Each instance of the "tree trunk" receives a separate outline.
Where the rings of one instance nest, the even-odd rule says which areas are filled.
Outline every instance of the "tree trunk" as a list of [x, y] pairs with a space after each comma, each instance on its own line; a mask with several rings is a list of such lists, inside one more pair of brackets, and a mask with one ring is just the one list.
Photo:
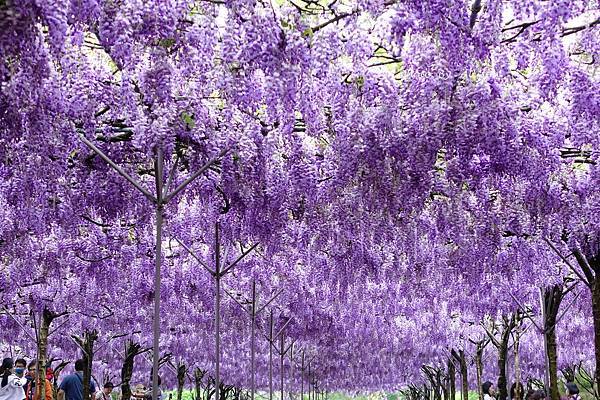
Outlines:
[[491, 339], [498, 351], [498, 368], [499, 372], [497, 384], [498, 395], [497, 400], [508, 400], [508, 390], [507, 383], [506, 366], [508, 351], [508, 346], [512, 330], [516, 327], [517, 317], [514, 313], [508, 317], [506, 316], [502, 316], [503, 324], [503, 328], [499, 340], [495, 339]]
[[205, 371], [203, 371], [199, 368], [194, 369], [194, 380], [195, 396], [195, 400], [201, 400], [202, 387], [202, 380], [205, 373]]
[[91, 393], [90, 391], [91, 387], [92, 369], [92, 365], [94, 353], [93, 347], [95, 342], [98, 338], [98, 333], [95, 329], [91, 331], [86, 331], [84, 334], [84, 339], [82, 343], [83, 357], [84, 362], [83, 381], [83, 400], [91, 400]]
[[54, 371], [54, 375], [53, 373], [54, 378], [53, 387], [53, 397], [57, 399], [58, 388], [58, 384], [60, 375], [63, 370], [69, 363], [67, 362], [61, 362], [57, 367], [53, 369]]
[[46, 383], [46, 370], [48, 361], [47, 357], [48, 349], [48, 339], [50, 326], [54, 319], [58, 317], [58, 315], [50, 311], [46, 308], [44, 308], [39, 329], [37, 346], [38, 358], [36, 369], [39, 382], [40, 394], [40, 400], [53, 400], [51, 399], [46, 399], [46, 393], [45, 389]]
[[182, 400], [182, 395], [184, 387], [185, 382], [185, 378], [187, 371], [187, 369], [186, 364], [182, 363], [178, 365], [177, 370], [177, 395], [176, 399], [178, 400]]
[[[598, 392], [600, 392], [600, 271], [596, 267], [593, 283], [591, 288], [592, 294], [592, 308], [593, 318], [594, 334], [595, 356], [596, 367], [595, 371], [594, 378]], [[593, 265], [597, 263], [590, 263]]]
[[440, 370], [425, 364], [422, 368], [422, 370], [431, 385], [431, 391], [433, 395], [433, 400], [441, 400], [443, 395], [446, 396], [446, 389], [442, 382]]
[[557, 349], [556, 336], [556, 330], [555, 330], [559, 308], [563, 298], [564, 294], [562, 285], [555, 285], [544, 288], [544, 305], [545, 309], [544, 332], [546, 339], [548, 363], [548, 371], [550, 396], [551, 400], [560, 400], [560, 395], [558, 387]]
[[548, 354], [549, 372], [550, 394], [550, 400], [560, 400], [560, 394], [558, 388], [558, 381], [557, 358], [557, 351], [556, 334], [554, 329], [552, 329], [546, 333], [547, 337]]
[[498, 400], [507, 400], [508, 396], [507, 389], [506, 364], [507, 354], [507, 343], [502, 343], [498, 350], [498, 370], [499, 372], [497, 384], [498, 392]]
[[514, 356], [515, 390], [515, 398], [519, 400], [523, 398], [524, 393], [522, 393], [521, 386], [521, 381], [519, 352], [520, 336], [520, 328], [515, 331], [513, 351]]
[[[579, 248], [572, 248], [572, 253], [575, 257], [584, 275], [584, 281], [591, 291], [592, 303], [592, 309], [594, 332], [595, 360], [596, 367], [594, 375], [594, 379], [596, 386], [594, 393], [600, 392], [600, 251], [590, 257], [586, 257]], [[566, 242], [568, 240], [562, 239]]]
[[131, 400], [132, 394], [130, 383], [134, 367], [134, 360], [136, 355], [140, 354], [140, 350], [141, 348], [140, 344], [130, 340], [126, 342], [125, 349], [125, 358], [121, 370], [121, 400]]
[[455, 366], [451, 358], [448, 361], [448, 382], [449, 400], [455, 400], [456, 384], [456, 371]]
[[468, 371], [466, 359], [463, 349], [459, 351], [460, 364], [461, 382], [462, 400], [468, 400]]
[[476, 369], [477, 388], [479, 397], [479, 400], [483, 400], [484, 396], [483, 397], [482, 386], [482, 369], [483, 371], [482, 359], [484, 348], [483, 346], [478, 345], [476, 351], [475, 359]]
[[228, 396], [230, 389], [225, 387], [226, 386], [222, 383], [220, 383], [219, 386], [219, 396], [220, 400], [226, 400]]

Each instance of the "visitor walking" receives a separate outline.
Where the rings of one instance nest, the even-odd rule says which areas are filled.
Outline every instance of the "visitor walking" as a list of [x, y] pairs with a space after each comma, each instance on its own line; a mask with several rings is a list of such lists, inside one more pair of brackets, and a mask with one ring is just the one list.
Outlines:
[[482, 384], [482, 391], [484, 395], [484, 400], [495, 400], [495, 390], [492, 382], [488, 381], [487, 381]]
[[20, 358], [16, 360], [15, 361], [14, 365], [15, 369], [15, 375], [19, 377], [19, 378], [23, 378], [26, 370], [26, 366], [27, 364], [25, 359], [21, 358]]
[[110, 400], [111, 398], [111, 393], [113, 390], [114, 386], [112, 382], [108, 382], [104, 384], [103, 389], [102, 391], [98, 391], [95, 397], [96, 400]]
[[544, 389], [538, 389], [537, 391], [536, 389], [530, 397], [530, 400], [542, 400], [546, 399], [546, 393]]
[[[83, 371], [85, 364], [83, 359], [80, 359], [75, 362], [75, 373], [67, 376], [63, 379], [59, 387], [58, 396], [58, 400], [83, 400]], [[93, 397], [96, 391], [96, 386], [90, 379], [90, 395]]]
[[511, 385], [510, 392], [510, 399], [513, 400], [523, 400], [524, 398], [524, 389], [523, 385], [519, 381], [518, 386], [516, 382]]
[[16, 376], [20, 378], [24, 378], [25, 376], [26, 382], [24, 386], [23, 385], [24, 393], [27, 389], [27, 386], [29, 382], [29, 380], [27, 376], [26, 375], [26, 367], [27, 363], [25, 359], [21, 358], [19, 358], [15, 360], [14, 367], [15, 367], [14, 371]]
[[53, 400], [53, 393], [52, 386], [49, 380], [47, 379], [44, 380], [45, 391], [43, 392], [44, 396], [44, 399], [42, 399], [42, 390], [38, 389], [41, 387], [41, 381], [37, 373], [37, 360], [32, 360], [28, 366], [28, 374], [31, 378], [31, 379], [25, 389], [26, 400]]
[[[151, 378], [150, 383], [145, 392], [139, 393], [132, 393], [132, 397], [134, 397], [140, 399], [148, 400], [152, 400], [152, 380]], [[157, 378], [158, 388], [158, 395], [156, 400], [162, 400], [162, 391], [160, 387], [161, 383], [161, 379], [159, 375]]]
[[579, 395], [579, 390], [577, 385], [573, 382], [568, 382], [567, 384], [566, 382], [567, 395], [567, 399], [570, 400], [581, 400], [581, 398]]
[[18, 376], [14, 374], [14, 362], [12, 358], [4, 358], [0, 367], [0, 400], [23, 400], [25, 397], [23, 387], [27, 382], [26, 378]]

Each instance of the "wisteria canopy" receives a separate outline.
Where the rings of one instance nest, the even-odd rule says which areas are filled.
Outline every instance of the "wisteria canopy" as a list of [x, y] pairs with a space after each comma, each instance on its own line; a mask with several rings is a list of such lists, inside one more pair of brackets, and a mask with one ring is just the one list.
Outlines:
[[552, 400], [558, 400], [557, 379], [600, 381], [600, 231], [600, 4], [594, 0], [0, 0], [0, 340], [4, 355], [24, 354], [59, 371], [83, 354], [88, 363], [86, 379], [118, 381], [125, 400], [135, 383], [145, 381], [156, 364], [165, 387], [209, 391], [217, 380], [221, 395], [280, 390], [285, 397], [329, 392], [362, 393], [400, 390], [416, 399], [429, 393], [454, 399], [454, 387], [474, 391], [483, 379], [498, 382], [499, 400], [507, 400], [507, 381], [546, 380]]

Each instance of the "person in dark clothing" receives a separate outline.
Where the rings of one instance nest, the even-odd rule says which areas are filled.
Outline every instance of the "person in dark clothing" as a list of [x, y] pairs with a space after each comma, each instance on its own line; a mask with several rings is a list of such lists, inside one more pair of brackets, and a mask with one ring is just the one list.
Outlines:
[[577, 385], [573, 382], [568, 382], [567, 384], [566, 382], [567, 395], [567, 399], [570, 400], [580, 400], [581, 398], [579, 395], [579, 390]]
[[545, 390], [540, 389], [533, 392], [530, 397], [529, 400], [543, 400], [546, 398], [546, 394]]
[[523, 385], [519, 382], [518, 387], [518, 394], [517, 391], [517, 384], [516, 382], [511, 385], [510, 392], [510, 399], [513, 400], [523, 400], [524, 398], [524, 394], [525, 394]]
[[495, 399], [495, 391], [493, 386], [493, 382], [487, 381], [482, 384], [482, 391], [484, 395], [484, 400], [491, 400]]
[[[83, 360], [80, 359], [75, 362], [75, 373], [69, 375], [63, 379], [59, 387], [58, 396], [58, 400], [83, 400], [83, 370], [85, 365]], [[91, 398], [94, 398], [96, 387], [94, 383], [90, 380], [90, 392]]]
[[25, 388], [26, 400], [42, 400], [42, 394], [46, 400], [52, 400], [53, 396], [52, 385], [48, 379], [44, 380], [45, 384], [45, 389], [43, 394], [39, 389], [41, 385], [41, 379], [37, 375], [37, 362], [38, 361], [34, 360], [29, 363], [28, 368], [28, 374], [32, 379]]

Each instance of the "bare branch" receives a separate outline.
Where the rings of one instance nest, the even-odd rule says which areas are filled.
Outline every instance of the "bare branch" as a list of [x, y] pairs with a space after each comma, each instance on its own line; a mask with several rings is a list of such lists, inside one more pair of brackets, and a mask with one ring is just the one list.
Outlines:
[[587, 259], [588, 258], [583, 255], [579, 249], [574, 249], [573, 254], [578, 262], [583, 272], [586, 277], [590, 287], [594, 281], [594, 273], [592, 268], [589, 264]]
[[320, 24], [315, 27], [311, 28], [312, 32], [315, 33], [320, 30], [331, 24], [343, 19], [356, 13], [354, 12], [350, 13], [343, 13], [338, 15], [331, 19]]
[[594, 21], [593, 21], [588, 24], [578, 26], [574, 27], [563, 28], [561, 35], [563, 37], [576, 33], [594, 26], [600, 24], [600, 18], [598, 18]]
[[481, 0], [475, 0], [473, 4], [471, 9], [470, 20], [469, 25], [472, 30], [476, 22], [477, 16], [481, 9]]
[[551, 241], [546, 238], [544, 238], [544, 240], [551, 248], [565, 263], [578, 277], [581, 281], [585, 283], [588, 287], [591, 287], [591, 283], [593, 279], [589, 280], [582, 276], [580, 272], [568, 261], [552, 243]]

